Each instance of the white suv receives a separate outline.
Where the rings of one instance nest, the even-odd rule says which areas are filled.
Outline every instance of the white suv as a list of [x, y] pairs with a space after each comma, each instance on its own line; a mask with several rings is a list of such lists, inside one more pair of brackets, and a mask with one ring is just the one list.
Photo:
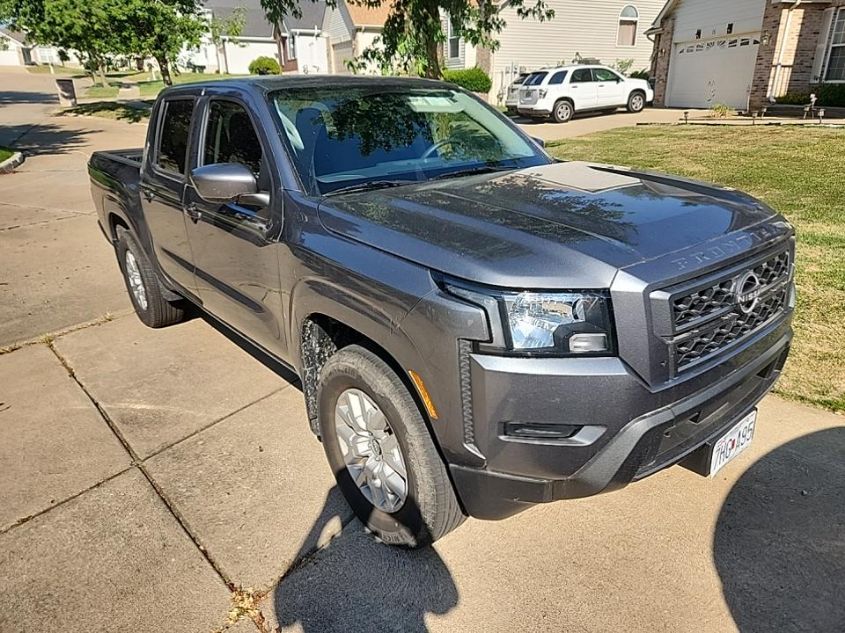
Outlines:
[[654, 97], [652, 88], [646, 80], [626, 78], [608, 67], [587, 65], [572, 65], [534, 71], [523, 83], [519, 90], [519, 102], [517, 108], [519, 114], [534, 118], [551, 118], [560, 123], [569, 121], [576, 112], [595, 110], [613, 110], [625, 106], [630, 112], [639, 113]]

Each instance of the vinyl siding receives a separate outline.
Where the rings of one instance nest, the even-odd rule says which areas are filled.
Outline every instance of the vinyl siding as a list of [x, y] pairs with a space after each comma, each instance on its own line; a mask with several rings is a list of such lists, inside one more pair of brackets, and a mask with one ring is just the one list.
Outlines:
[[[509, 83], [511, 75], [508, 71], [512, 65], [525, 70], [531, 70], [561, 62], [570, 63], [578, 53], [584, 58], [595, 58], [610, 66], [618, 60], [634, 59], [633, 70], [648, 69], [652, 52], [652, 44], [643, 33], [650, 27], [665, 3], [664, 0], [549, 0], [547, 5], [555, 10], [555, 16], [551, 21], [539, 22], [533, 19], [520, 19], [513, 7], [506, 6], [500, 14], [507, 24], [499, 36], [500, 48], [494, 53], [492, 70], [493, 88], [491, 96], [494, 103], [501, 86]], [[617, 46], [617, 39], [620, 13], [626, 5], [633, 5], [638, 11], [636, 46]]]
[[733, 23], [733, 34], [757, 32], [761, 29], [766, 0], [681, 0], [673, 12], [675, 20], [674, 43], [696, 40], [696, 31], [701, 30], [701, 39], [708, 39], [726, 34], [728, 24]]
[[331, 43], [338, 43], [352, 40], [353, 27], [340, 9], [336, 8], [328, 7], [324, 23], [324, 30], [329, 36]]

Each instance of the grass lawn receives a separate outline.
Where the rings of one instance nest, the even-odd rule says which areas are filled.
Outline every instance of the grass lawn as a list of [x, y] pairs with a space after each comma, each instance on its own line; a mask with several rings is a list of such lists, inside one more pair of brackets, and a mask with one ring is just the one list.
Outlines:
[[[171, 76], [174, 84], [183, 84], [201, 81], [220, 80], [244, 75], [232, 75], [212, 73], [200, 73], [184, 72], [180, 74]], [[147, 80], [138, 80], [140, 95], [142, 98], [154, 97], [165, 87], [161, 80], [155, 81], [151, 81]]]
[[110, 119], [127, 121], [128, 122], [138, 122], [149, 118], [153, 100], [141, 102], [134, 102], [131, 104], [106, 101], [102, 102], [83, 104], [68, 108], [64, 110], [63, 114], [68, 115], [76, 115], [93, 116]]
[[1, 163], [9, 158], [14, 154], [14, 150], [1, 146], [0, 147], [0, 163]]
[[791, 355], [777, 389], [782, 396], [845, 413], [845, 214], [845, 131], [833, 129], [754, 127], [649, 127], [621, 129], [564, 141], [549, 148], [550, 152], [561, 158], [618, 164], [675, 173], [744, 190], [760, 198], [782, 213], [794, 224], [797, 235], [797, 271], [798, 303], [795, 320], [796, 336]]
[[111, 83], [107, 86], [102, 86], [95, 84], [85, 89], [84, 96], [88, 98], [113, 98], [118, 96], [119, 86], [120, 85]]

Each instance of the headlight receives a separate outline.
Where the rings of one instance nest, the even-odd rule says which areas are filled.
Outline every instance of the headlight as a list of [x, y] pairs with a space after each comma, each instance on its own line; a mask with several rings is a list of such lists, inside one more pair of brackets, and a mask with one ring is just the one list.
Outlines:
[[488, 315], [492, 332], [492, 343], [480, 345], [481, 349], [529, 354], [586, 355], [608, 355], [614, 353], [609, 296], [606, 292], [588, 291], [552, 293], [548, 292], [500, 292], [472, 289], [447, 283], [446, 287], [449, 292], [484, 307]]
[[540, 91], [539, 89], [539, 97], [541, 98], [545, 98], [547, 94], [547, 92], [545, 89], [541, 89]]

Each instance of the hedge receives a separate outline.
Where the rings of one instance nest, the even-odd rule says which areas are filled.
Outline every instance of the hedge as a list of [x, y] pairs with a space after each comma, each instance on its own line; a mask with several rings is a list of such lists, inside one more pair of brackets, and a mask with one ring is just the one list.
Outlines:
[[467, 69], [443, 70], [443, 77], [444, 80], [455, 84], [471, 92], [484, 93], [489, 92], [492, 86], [492, 82], [489, 76], [481, 69], [477, 67]]
[[817, 96], [816, 106], [839, 107], [845, 107], [845, 84], [819, 84], [811, 86], [809, 93], [789, 93], [776, 99], [777, 103], [795, 105], [808, 105], [810, 102], [810, 94], [813, 93]]
[[264, 75], [280, 74], [280, 67], [278, 61], [271, 57], [265, 56], [261, 56], [251, 61], [248, 68], [250, 74]]

